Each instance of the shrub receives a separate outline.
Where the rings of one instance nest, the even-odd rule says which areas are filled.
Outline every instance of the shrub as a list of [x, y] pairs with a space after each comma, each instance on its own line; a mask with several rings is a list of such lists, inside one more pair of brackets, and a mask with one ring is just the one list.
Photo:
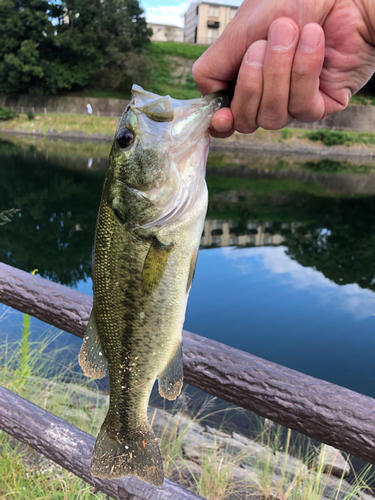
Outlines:
[[282, 138], [283, 139], [288, 139], [292, 138], [293, 134], [292, 130], [290, 128], [286, 127], [287, 128], [283, 128], [281, 132]]
[[11, 119], [18, 116], [18, 113], [15, 112], [9, 108], [5, 106], [0, 106], [0, 121], [10, 120]]
[[341, 145], [350, 142], [348, 134], [344, 132], [335, 130], [321, 129], [323, 130], [319, 130], [312, 132], [308, 133], [307, 136], [310, 140], [317, 141], [322, 141], [325, 145], [329, 146], [336, 145]]
[[28, 119], [30, 120], [34, 119], [34, 114], [32, 110], [28, 110], [26, 114]]

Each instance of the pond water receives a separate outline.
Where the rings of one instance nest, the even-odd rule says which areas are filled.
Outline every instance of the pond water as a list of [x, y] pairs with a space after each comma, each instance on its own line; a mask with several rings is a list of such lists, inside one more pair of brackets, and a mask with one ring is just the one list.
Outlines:
[[[184, 328], [275, 362], [370, 396], [375, 397], [375, 263], [373, 256], [375, 245], [375, 177], [372, 166], [342, 164], [332, 161], [307, 161], [214, 152], [210, 156], [207, 173], [210, 200], [196, 273], [189, 301]], [[52, 154], [58, 145], [20, 145], [4, 138], [0, 144], [0, 212], [17, 209], [0, 228], [0, 261], [29, 272], [36, 268], [41, 276], [91, 294], [91, 252], [97, 212], [106, 163], [104, 155], [90, 156], [90, 145], [81, 145], [88, 154], [72, 157], [62, 151], [60, 155]], [[11, 311], [2, 319], [0, 335], [11, 340], [20, 337], [21, 314]], [[82, 340], [65, 333], [57, 342], [71, 344], [71, 359], [76, 357]], [[49, 328], [34, 318], [32, 325], [35, 338]]]

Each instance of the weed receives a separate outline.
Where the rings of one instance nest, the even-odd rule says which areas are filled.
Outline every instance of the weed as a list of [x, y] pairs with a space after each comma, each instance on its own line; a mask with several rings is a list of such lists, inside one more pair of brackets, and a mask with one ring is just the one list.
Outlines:
[[18, 366], [14, 374], [14, 386], [18, 393], [23, 390], [25, 383], [27, 379], [31, 374], [31, 368], [32, 356], [30, 350], [30, 345], [29, 341], [30, 333], [30, 316], [27, 314], [23, 314], [23, 324], [22, 329], [21, 340], [19, 344], [19, 359]]
[[9, 222], [11, 222], [11, 220], [14, 215], [19, 212], [19, 209], [12, 208], [10, 209], [4, 210], [1, 212], [0, 213], [0, 226], [4, 225]]
[[357, 104], [366, 105], [371, 104], [371, 100], [370, 102], [366, 97], [357, 94], [351, 97], [350, 102], [353, 104]]
[[281, 136], [283, 140], [289, 139], [293, 137], [293, 132], [291, 128], [286, 127], [281, 130]]

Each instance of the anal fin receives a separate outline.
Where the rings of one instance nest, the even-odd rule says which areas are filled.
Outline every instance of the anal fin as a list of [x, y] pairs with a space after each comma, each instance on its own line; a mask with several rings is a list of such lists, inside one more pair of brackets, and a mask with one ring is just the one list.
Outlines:
[[106, 374], [108, 363], [99, 335], [95, 315], [95, 308], [93, 307], [79, 355], [79, 363], [86, 376], [96, 379], [103, 378]]
[[163, 397], [169, 400], [175, 400], [180, 394], [182, 389], [183, 383], [183, 371], [182, 348], [182, 340], [181, 340], [176, 352], [167, 367], [164, 371], [158, 378], [159, 390], [159, 394]]

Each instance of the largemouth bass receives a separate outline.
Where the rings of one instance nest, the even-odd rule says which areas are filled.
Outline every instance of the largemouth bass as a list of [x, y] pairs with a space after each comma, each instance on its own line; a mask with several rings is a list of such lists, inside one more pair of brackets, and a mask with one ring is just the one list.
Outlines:
[[79, 357], [80, 365], [87, 376], [101, 379], [109, 371], [110, 395], [109, 409], [96, 441], [91, 464], [91, 475], [102, 478], [115, 478], [132, 475], [156, 486], [162, 486], [164, 478], [163, 465], [158, 443], [147, 420], [147, 407], [154, 382], [158, 378], [160, 395], [172, 401], [180, 394], [183, 382], [182, 361], [182, 330], [188, 296], [194, 274], [207, 205], [208, 197], [205, 179], [205, 165], [209, 146], [208, 129], [212, 115], [228, 101], [223, 94], [212, 94], [200, 99], [181, 101], [147, 92], [135, 85], [132, 90], [132, 99], [120, 119], [111, 151], [98, 214], [93, 259], [93, 281], [94, 303]]

